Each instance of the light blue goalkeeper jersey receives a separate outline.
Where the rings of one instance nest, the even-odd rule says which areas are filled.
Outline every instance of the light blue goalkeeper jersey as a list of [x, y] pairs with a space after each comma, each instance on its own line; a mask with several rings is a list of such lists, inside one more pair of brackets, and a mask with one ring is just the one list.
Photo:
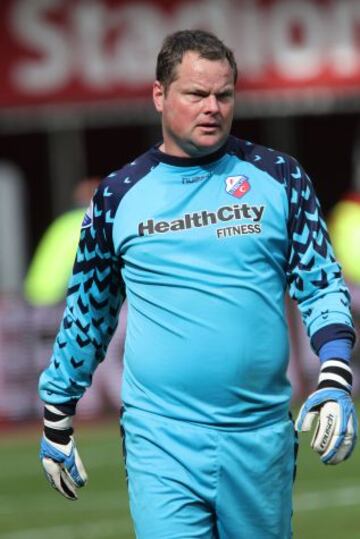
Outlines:
[[287, 288], [298, 304], [314, 349], [331, 340], [353, 335], [348, 293], [332, 250], [320, 209], [309, 178], [293, 157], [230, 136], [224, 147], [211, 155], [200, 158], [180, 158], [167, 155], [154, 148], [103, 181], [84, 219], [79, 247], [67, 298], [67, 305], [50, 364], [40, 378], [40, 396], [46, 402], [56, 404], [77, 401], [90, 384], [94, 370], [105, 355], [107, 345], [116, 326], [120, 306], [126, 295], [128, 304], [122, 396], [126, 407], [163, 416], [217, 427], [254, 428], [279, 420], [287, 415], [291, 390], [286, 374], [288, 362], [288, 332], [283, 298]]

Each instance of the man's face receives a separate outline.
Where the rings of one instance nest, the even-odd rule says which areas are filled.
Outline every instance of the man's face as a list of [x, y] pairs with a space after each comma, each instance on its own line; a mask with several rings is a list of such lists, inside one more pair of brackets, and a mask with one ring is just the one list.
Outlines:
[[169, 86], [166, 93], [162, 84], [158, 81], [154, 82], [153, 97], [156, 110], [162, 114], [162, 126], [164, 142], [160, 149], [168, 154], [183, 157], [195, 157], [209, 154], [221, 147], [230, 132], [233, 117], [235, 92], [233, 72], [228, 60], [210, 60], [202, 58], [195, 51], [189, 51], [184, 54], [182, 62], [177, 67], [176, 78]]

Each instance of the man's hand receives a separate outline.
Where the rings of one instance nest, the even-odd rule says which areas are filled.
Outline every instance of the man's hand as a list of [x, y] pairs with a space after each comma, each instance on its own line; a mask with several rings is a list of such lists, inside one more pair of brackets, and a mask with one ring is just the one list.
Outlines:
[[311, 447], [321, 455], [321, 460], [326, 464], [337, 464], [348, 458], [351, 454], [355, 446], [357, 438], [357, 422], [356, 411], [350, 395], [348, 391], [341, 389], [326, 387], [316, 391], [308, 397], [301, 409], [295, 423], [295, 427], [297, 431], [310, 431], [315, 417], [318, 420], [311, 443]]
[[77, 451], [72, 435], [69, 442], [65, 445], [54, 442], [48, 439], [44, 433], [41, 443], [40, 457], [46, 476], [52, 487], [59, 491], [62, 495], [71, 500], [77, 500], [76, 489], [85, 485], [87, 481], [87, 475], [85, 469]]
[[68, 499], [73, 500], [77, 499], [76, 489], [85, 485], [87, 481], [87, 474], [77, 451], [73, 436], [72, 419], [74, 412], [74, 406], [68, 404], [60, 405], [45, 404], [44, 413], [44, 433], [41, 442], [40, 458], [47, 478], [52, 486]]

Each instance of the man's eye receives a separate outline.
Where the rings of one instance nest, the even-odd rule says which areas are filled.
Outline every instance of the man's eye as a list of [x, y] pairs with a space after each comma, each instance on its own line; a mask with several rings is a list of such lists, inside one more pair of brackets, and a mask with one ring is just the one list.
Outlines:
[[225, 92], [223, 93], [218, 95], [217, 98], [217, 99], [222, 100], [227, 100], [232, 98], [233, 97], [233, 93], [231, 92]]

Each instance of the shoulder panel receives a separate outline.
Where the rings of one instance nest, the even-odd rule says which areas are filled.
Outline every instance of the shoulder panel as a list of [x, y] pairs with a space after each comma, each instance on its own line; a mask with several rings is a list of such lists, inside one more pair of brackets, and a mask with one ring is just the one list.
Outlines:
[[228, 153], [238, 156], [241, 159], [250, 163], [264, 172], [268, 173], [275, 181], [285, 185], [288, 172], [292, 157], [282, 152], [248, 141], [235, 138], [231, 136], [229, 140], [228, 149]]

